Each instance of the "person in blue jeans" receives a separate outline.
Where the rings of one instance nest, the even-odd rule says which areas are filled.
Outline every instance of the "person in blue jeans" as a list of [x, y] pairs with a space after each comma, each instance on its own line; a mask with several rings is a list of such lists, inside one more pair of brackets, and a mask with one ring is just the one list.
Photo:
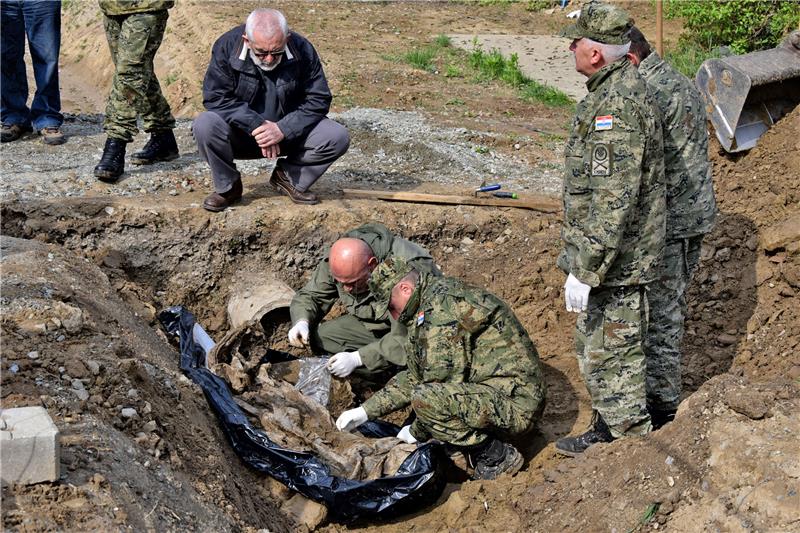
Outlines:
[[[1, 47], [0, 62], [1, 67], [0, 92], [2, 103], [0, 110], [0, 119], [2, 123], [1, 142], [15, 141], [31, 130], [38, 132], [46, 144], [56, 145], [64, 143], [66, 139], [61, 131], [62, 121], [58, 69], [61, 35], [61, 0], [0, 0], [0, 43]], [[36, 83], [36, 90], [30, 109], [26, 106], [29, 92], [24, 59], [26, 34]]]

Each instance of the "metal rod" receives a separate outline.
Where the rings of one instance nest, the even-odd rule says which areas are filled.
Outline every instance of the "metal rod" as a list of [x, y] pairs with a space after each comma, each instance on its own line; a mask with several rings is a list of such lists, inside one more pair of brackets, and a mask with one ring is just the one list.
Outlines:
[[663, 42], [663, 0], [656, 0], [656, 50], [660, 57], [664, 57]]

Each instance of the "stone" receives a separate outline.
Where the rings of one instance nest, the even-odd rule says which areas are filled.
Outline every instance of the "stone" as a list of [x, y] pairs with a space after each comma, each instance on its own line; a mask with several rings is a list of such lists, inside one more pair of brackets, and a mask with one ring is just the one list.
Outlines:
[[300, 494], [296, 494], [281, 506], [281, 511], [289, 516], [299, 525], [303, 525], [307, 527], [309, 531], [313, 531], [327, 516], [327, 507], [306, 498]]
[[90, 371], [92, 375], [96, 376], [99, 375], [101, 369], [101, 365], [97, 361], [91, 360], [89, 360], [85, 362], [85, 364], [86, 368]]
[[60, 453], [59, 432], [48, 413], [42, 406], [4, 409], [0, 413], [0, 439], [3, 443], [0, 447], [0, 476], [5, 484], [30, 484], [48, 481], [58, 481], [60, 474]]
[[29, 351], [27, 355], [29, 359], [30, 359], [34, 360], [39, 358], [39, 352], [37, 351]]
[[135, 408], [122, 408], [120, 412], [122, 417], [125, 418], [133, 418], [137, 416], [138, 414]]
[[767, 253], [784, 249], [790, 252], [795, 252], [800, 250], [800, 215], [796, 215], [761, 231], [761, 246]]
[[82, 361], [77, 358], [69, 358], [65, 363], [65, 372], [74, 378], [83, 378], [88, 376], [88, 371], [86, 367]]

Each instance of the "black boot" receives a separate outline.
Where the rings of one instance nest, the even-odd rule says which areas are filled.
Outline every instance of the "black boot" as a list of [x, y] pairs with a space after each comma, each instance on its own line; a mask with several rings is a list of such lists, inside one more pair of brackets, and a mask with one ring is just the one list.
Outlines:
[[132, 155], [131, 160], [132, 164], [141, 165], [151, 164], [160, 161], [169, 161], [179, 157], [178, 147], [174, 135], [173, 130], [164, 130], [151, 133], [151, 137], [141, 151], [136, 152]]
[[653, 430], [656, 430], [673, 421], [676, 413], [676, 409], [667, 409], [647, 408], [650, 414]]
[[607, 425], [602, 418], [599, 413], [595, 412], [592, 425], [589, 430], [580, 435], [572, 437], [566, 437], [558, 440], [555, 445], [556, 451], [562, 454], [574, 457], [582, 453], [592, 445], [598, 443], [605, 443], [612, 442], [614, 439]]
[[490, 436], [486, 441], [466, 451], [466, 455], [474, 469], [473, 478], [491, 480], [495, 479], [502, 474], [514, 474], [520, 470], [524, 461], [520, 452], [512, 445], [501, 441]]
[[94, 170], [94, 175], [101, 181], [108, 183], [113, 183], [124, 173], [124, 161], [127, 141], [108, 137], [106, 141], [104, 148], [103, 154], [100, 161]]

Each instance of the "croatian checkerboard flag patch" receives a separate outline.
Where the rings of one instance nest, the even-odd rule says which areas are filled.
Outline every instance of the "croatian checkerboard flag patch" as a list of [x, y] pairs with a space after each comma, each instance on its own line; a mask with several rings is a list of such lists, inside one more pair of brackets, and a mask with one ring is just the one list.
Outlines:
[[613, 126], [613, 116], [609, 115], [604, 116], [596, 116], [595, 121], [595, 130], [598, 131], [607, 130], [611, 130]]

